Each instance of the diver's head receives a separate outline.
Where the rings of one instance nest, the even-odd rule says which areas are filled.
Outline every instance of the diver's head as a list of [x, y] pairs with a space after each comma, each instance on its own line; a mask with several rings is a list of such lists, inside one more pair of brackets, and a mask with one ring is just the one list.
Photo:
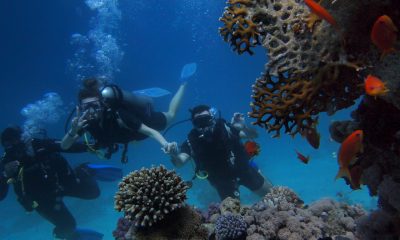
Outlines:
[[83, 80], [83, 88], [81, 88], [78, 95], [79, 107], [81, 112], [86, 114], [86, 118], [89, 120], [98, 119], [100, 116], [103, 110], [102, 97], [99, 88], [101, 84], [96, 78], [88, 78]]
[[19, 146], [17, 145], [23, 144], [22, 135], [22, 131], [20, 127], [16, 126], [11, 126], [4, 129], [1, 134], [1, 143], [3, 147], [6, 151], [9, 149], [13, 148], [15, 146]]
[[82, 81], [82, 87], [79, 91], [78, 96], [78, 100], [80, 103], [83, 99], [96, 97], [101, 98], [100, 87], [101, 87], [101, 83], [98, 79], [94, 78], [87, 78]]
[[5, 152], [8, 157], [7, 159], [11, 161], [12, 160], [19, 160], [24, 156], [26, 155], [26, 150], [25, 143], [22, 138], [22, 131], [20, 127], [16, 126], [10, 126], [3, 130], [1, 134], [1, 144], [3, 147]]
[[215, 124], [215, 117], [211, 107], [206, 105], [199, 105], [190, 110], [191, 114], [191, 119], [193, 126], [199, 129], [201, 129], [214, 126]]

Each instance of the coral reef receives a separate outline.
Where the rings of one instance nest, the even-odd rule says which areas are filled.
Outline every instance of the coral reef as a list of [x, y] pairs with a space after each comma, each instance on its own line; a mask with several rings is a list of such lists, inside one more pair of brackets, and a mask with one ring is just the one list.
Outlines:
[[[323, 20], [317, 18], [301, 0], [229, 0], [224, 15], [220, 19], [225, 25], [220, 29], [220, 33], [237, 51], [244, 42], [246, 51], [252, 47], [261, 44], [267, 49], [268, 61], [265, 72], [256, 82], [253, 88], [253, 95], [252, 112], [248, 114], [256, 120], [256, 124], [279, 136], [282, 126], [287, 134], [294, 135], [310, 128], [315, 128], [319, 112], [326, 112], [332, 114], [341, 109], [351, 106], [362, 93], [361, 86], [364, 74], [359, 74], [362, 71], [380, 76], [388, 76], [382, 80], [388, 81], [388, 87], [397, 88], [400, 81], [400, 70], [389, 69], [385, 66], [398, 66], [400, 58], [393, 53], [380, 63], [378, 49], [370, 42], [370, 30], [374, 22], [380, 15], [385, 14], [391, 16], [395, 24], [400, 25], [400, 12], [394, 0], [380, 1], [375, 0], [346, 2], [342, 1], [321, 1], [322, 6], [326, 8], [339, 24], [335, 27]], [[387, 100], [395, 105], [399, 103], [396, 90], [387, 95]], [[245, 26], [248, 34], [241, 34]]]
[[151, 226], [158, 221], [162, 220], [168, 214], [183, 206], [185, 200], [188, 187], [180, 177], [173, 171], [168, 171], [163, 165], [149, 169], [143, 168], [139, 171], [135, 171], [123, 178], [119, 185], [119, 189], [115, 196], [115, 209], [118, 211], [124, 211], [125, 218], [133, 221], [136, 226], [147, 227]]
[[361, 217], [357, 223], [357, 232], [359, 235], [360, 239], [366, 240], [385, 239], [392, 240], [397, 240], [399, 235], [400, 227], [400, 218], [394, 218], [389, 214], [385, 211], [381, 210], [378, 210], [371, 213], [370, 215]]
[[[374, 226], [364, 233], [358, 232], [363, 239], [379, 239], [381, 233], [387, 239], [397, 239], [400, 235], [399, 230], [400, 206], [400, 132], [400, 54], [398, 51], [381, 58], [382, 52], [371, 40], [371, 29], [377, 19], [384, 14], [392, 19], [395, 26], [400, 27], [400, 12], [398, 0], [376, 0], [334, 1], [323, 0], [319, 3], [336, 19], [337, 25], [330, 25], [327, 21], [316, 18], [302, 0], [229, 0], [224, 15], [220, 20], [226, 25], [220, 29], [220, 33], [236, 50], [240, 53], [247, 52], [252, 53], [250, 49], [260, 44], [267, 49], [268, 61], [265, 72], [253, 85], [252, 110], [248, 115], [256, 120], [255, 124], [278, 136], [283, 128], [285, 134], [295, 135], [316, 127], [319, 113], [324, 112], [330, 115], [339, 110], [353, 105], [356, 99], [364, 93], [362, 87], [363, 79], [370, 74], [379, 78], [385, 83], [389, 91], [386, 95], [373, 98], [366, 96], [352, 116], [352, 121], [336, 122], [329, 128], [333, 139], [340, 142], [356, 129], [361, 129], [364, 133], [364, 152], [359, 155], [356, 162], [349, 167], [351, 174], [361, 178], [360, 182], [368, 186], [371, 195], [378, 195], [380, 210], [361, 223]], [[264, 223], [272, 225], [264, 231], [254, 230], [256, 240], [262, 237], [288, 239], [309, 238], [313, 225], [312, 220], [295, 225], [304, 227], [311, 223], [308, 233], [290, 235], [287, 226], [293, 224], [289, 215], [280, 218], [280, 229], [270, 222]], [[337, 232], [323, 227], [311, 234], [323, 237], [326, 232]], [[285, 203], [281, 207], [297, 211], [296, 216], [305, 210]], [[399, 49], [400, 42], [398, 37], [393, 48]], [[248, 34], [242, 34], [242, 26], [249, 26], [246, 30]], [[244, 48], [240, 48], [242, 43], [254, 43], [246, 44]], [[263, 209], [262, 204], [258, 204], [257, 209]], [[357, 190], [358, 185], [350, 187]], [[272, 211], [267, 206], [265, 211]], [[393, 34], [399, 36], [395, 30]]]
[[[268, 0], [264, 1], [248, 0], [229, 0], [224, 15], [220, 19], [225, 25], [219, 30], [225, 41], [229, 42], [240, 54], [246, 51], [250, 53], [249, 48], [261, 44], [268, 49], [268, 53], [269, 61], [267, 66], [273, 75], [278, 75], [278, 73], [300, 71], [304, 72], [312, 70], [318, 66], [321, 60], [328, 62], [337, 58], [337, 53], [340, 49], [340, 38], [335, 30], [323, 22], [317, 26], [313, 24], [313, 31], [310, 31], [307, 25], [310, 13], [309, 9], [298, 0], [286, 0], [278, 1]], [[240, 48], [242, 43], [246, 43], [245, 51]]]
[[117, 226], [116, 230], [113, 231], [113, 237], [117, 240], [129, 240], [125, 237], [129, 230], [132, 225], [132, 222], [129, 220], [125, 218], [119, 218], [117, 224]]
[[242, 216], [247, 226], [247, 240], [264, 239], [284, 240], [291, 239], [330, 239], [359, 239], [354, 235], [356, 228], [355, 221], [367, 213], [359, 206], [351, 206], [344, 203], [339, 203], [333, 200], [328, 199], [324, 199], [311, 204], [307, 207], [303, 205], [303, 201], [290, 189], [286, 187], [274, 187], [262, 200], [251, 206], [240, 206], [240, 208], [231, 208], [234, 212], [225, 211], [223, 215], [224, 205], [236, 206], [236, 200], [228, 198], [221, 203], [219, 213], [215, 213], [215, 209], [213, 209], [213, 217], [206, 224], [215, 226], [209, 226], [210, 235], [219, 239], [218, 234], [219, 229], [218, 224], [220, 219], [227, 216]]
[[[396, 106], [389, 103], [383, 98], [375, 98], [366, 96], [361, 102], [357, 109], [351, 115], [354, 119], [350, 121], [335, 122], [330, 128], [332, 136], [339, 135], [347, 136], [353, 131], [352, 127], [343, 127], [346, 126], [356, 126], [364, 131], [364, 152], [359, 155], [355, 165], [361, 167], [361, 182], [367, 186], [371, 195], [377, 195], [379, 203], [380, 210], [361, 221], [358, 233], [362, 236], [362, 239], [375, 239], [379, 236], [387, 236], [387, 239], [395, 239], [400, 236], [399, 232], [394, 230], [392, 226], [397, 226], [396, 230], [400, 228], [399, 220], [400, 212], [400, 140], [399, 136], [400, 130], [400, 111]], [[340, 137], [332, 137], [337, 141], [344, 140]], [[364, 231], [368, 227], [370, 231]], [[384, 218], [386, 220], [381, 222]]]
[[257, 26], [249, 16], [248, 6], [249, 7], [252, 5], [251, 0], [228, 0], [228, 6], [224, 14], [220, 19], [225, 25], [219, 29], [220, 34], [222, 35], [225, 41], [230, 43], [234, 50], [241, 54], [247, 51], [251, 56], [254, 52], [250, 49], [257, 45], [261, 44], [258, 31]]
[[228, 215], [221, 215], [217, 220], [215, 226], [216, 238], [219, 240], [234, 240], [245, 239], [246, 236], [247, 224], [244, 220], [244, 218], [240, 215], [226, 214]]
[[208, 240], [208, 233], [206, 229], [202, 225], [202, 216], [195, 210], [188, 206], [184, 206], [168, 215], [164, 220], [157, 223], [150, 228], [138, 228], [132, 227], [131, 231], [132, 239], [139, 240], [155, 240], [153, 239], [162, 240], [178, 239], [193, 240]]
[[256, 124], [267, 129], [268, 132], [275, 132], [275, 137], [280, 136], [280, 130], [284, 127], [284, 132], [293, 136], [298, 133], [308, 129], [314, 128], [317, 122], [319, 112], [326, 112], [330, 115], [339, 110], [353, 105], [362, 92], [362, 90], [359, 85], [363, 82], [357, 75], [353, 66], [342, 64], [326, 64], [320, 68], [319, 72], [311, 79], [307, 79], [306, 75], [302, 78], [285, 77], [282, 73], [276, 78], [272, 77], [268, 72], [258, 79], [253, 87], [253, 95], [252, 111], [249, 116], [256, 119]]

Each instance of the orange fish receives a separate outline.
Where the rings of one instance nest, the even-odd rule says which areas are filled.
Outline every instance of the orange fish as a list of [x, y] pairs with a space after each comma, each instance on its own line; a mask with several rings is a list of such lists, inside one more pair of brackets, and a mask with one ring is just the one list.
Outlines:
[[297, 156], [297, 158], [303, 162], [303, 163], [307, 164], [310, 160], [310, 156], [307, 156], [307, 157], [300, 153], [296, 150], [295, 149]]
[[301, 134], [304, 138], [305, 137], [308, 142], [313, 148], [318, 149], [320, 144], [320, 135], [317, 131], [316, 128], [312, 127], [313, 128], [309, 128], [302, 131]]
[[350, 182], [352, 184], [354, 184], [349, 168], [349, 166], [355, 162], [358, 154], [363, 151], [363, 131], [361, 130], [356, 130], [345, 139], [342, 143], [340, 147], [338, 157], [338, 161], [339, 167], [340, 167], [335, 179], [337, 179], [343, 177], [347, 178]]
[[311, 12], [315, 14], [320, 18], [325, 20], [337, 29], [338, 29], [338, 26], [336, 21], [328, 11], [323, 7], [319, 4], [312, 0], [304, 0], [305, 4], [310, 8]]
[[246, 141], [244, 144], [245, 149], [249, 156], [252, 157], [253, 157], [259, 154], [260, 152], [260, 148], [259, 144], [253, 141]]
[[381, 59], [388, 54], [393, 52], [394, 51], [395, 51], [394, 47], [393, 47], [397, 39], [397, 34], [398, 30], [391, 19], [391, 18], [386, 15], [383, 15], [377, 19], [374, 24], [372, 28], [371, 35], [371, 39], [374, 44], [382, 51]]
[[383, 82], [378, 78], [374, 76], [370, 75], [369, 74], [365, 80], [365, 81], [364, 85], [366, 94], [375, 97], [384, 95], [389, 91]]

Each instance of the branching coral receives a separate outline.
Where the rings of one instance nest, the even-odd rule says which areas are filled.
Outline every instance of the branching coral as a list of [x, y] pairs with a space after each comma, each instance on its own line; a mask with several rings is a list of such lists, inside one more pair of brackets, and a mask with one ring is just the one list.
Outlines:
[[224, 14], [220, 19], [225, 25], [219, 29], [220, 34], [222, 35], [225, 41], [230, 43], [234, 50], [241, 54], [247, 51], [251, 56], [254, 52], [250, 49], [255, 46], [260, 44], [259, 35], [257, 29], [257, 25], [248, 17], [249, 13], [247, 9], [251, 4], [252, 0], [228, 0], [228, 6]]
[[331, 115], [336, 111], [353, 105], [355, 100], [361, 95], [362, 91], [360, 85], [362, 81], [357, 75], [357, 71], [353, 66], [345, 64], [326, 64], [319, 69], [318, 74], [313, 76], [312, 80], [308, 80], [309, 76], [305, 74], [298, 77], [286, 77], [280, 73], [277, 79], [266, 73], [262, 78], [258, 79], [253, 87], [253, 95], [252, 112], [248, 115], [256, 119], [256, 124], [265, 128], [270, 132], [275, 132], [275, 136], [279, 136], [282, 127], [287, 134], [294, 135], [306, 129], [312, 128], [316, 123], [319, 112], [326, 112]]
[[151, 226], [162, 219], [171, 212], [181, 207], [186, 199], [186, 192], [188, 187], [174, 171], [169, 171], [162, 165], [158, 167], [149, 169], [142, 168], [140, 171], [135, 171], [123, 178], [119, 185], [119, 190], [115, 196], [115, 209], [119, 211], [124, 211], [126, 218], [134, 222], [136, 226], [146, 227]]
[[[306, 72], [318, 66], [321, 60], [328, 62], [333, 60], [337, 55], [338, 50], [340, 50], [340, 39], [334, 29], [328, 26], [325, 22], [319, 25], [314, 32], [308, 31], [307, 24], [308, 17], [310, 13], [307, 7], [298, 0], [283, 0], [279, 1], [269, 0], [262, 1], [258, 0], [228, 0], [228, 6], [221, 20], [225, 25], [220, 29], [220, 33], [240, 54], [246, 51], [252, 54], [251, 48], [261, 43], [268, 50], [269, 64], [268, 62], [269, 71], [274, 75], [284, 72], [292, 72], [297, 71]], [[246, 44], [244, 48], [239, 47], [242, 43]]]

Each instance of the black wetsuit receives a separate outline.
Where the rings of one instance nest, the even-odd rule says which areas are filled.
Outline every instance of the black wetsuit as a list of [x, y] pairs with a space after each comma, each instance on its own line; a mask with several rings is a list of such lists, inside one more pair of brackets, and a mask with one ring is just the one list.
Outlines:
[[[86, 152], [86, 145], [77, 143], [66, 151], [61, 150], [60, 143], [54, 140], [49, 140], [33, 139], [31, 143], [30, 147], [25, 147], [25, 153], [21, 155], [16, 159], [14, 154], [6, 152], [0, 164], [2, 169], [6, 163], [17, 160], [20, 162], [20, 166], [18, 171], [13, 178], [13, 185], [19, 203], [28, 211], [36, 210], [40, 215], [55, 225], [54, 232], [55, 236], [65, 239], [74, 239], [76, 224], [75, 220], [65, 205], [62, 198], [68, 196], [86, 199], [94, 199], [98, 197], [100, 193], [97, 183], [87, 167], [83, 164], [73, 170], [60, 152]], [[0, 181], [0, 185], [4, 184], [5, 180], [4, 176]]]
[[207, 179], [216, 189], [221, 199], [228, 197], [239, 197], [234, 193], [238, 191], [239, 185], [243, 185], [253, 191], [258, 189], [264, 184], [264, 178], [257, 170], [249, 165], [250, 156], [246, 152], [239, 136], [239, 131], [223, 120], [224, 119], [218, 119], [212, 133], [210, 132], [203, 133], [196, 129], [191, 130], [188, 136], [188, 140], [183, 143], [181, 147], [181, 152], [188, 154], [193, 158], [196, 164], [196, 171], [206, 171], [208, 175]]
[[[88, 131], [95, 141], [95, 148], [109, 148], [109, 152], [112, 147], [116, 144], [126, 144], [132, 141], [138, 141], [146, 138], [149, 136], [139, 133], [139, 129], [142, 124], [159, 131], [165, 129], [167, 125], [167, 120], [165, 115], [161, 112], [154, 111], [151, 102], [148, 100], [144, 100], [133, 94], [123, 91], [123, 98], [117, 101], [110, 107], [103, 107], [102, 115], [100, 119], [89, 120], [89, 124], [84, 130]], [[81, 135], [85, 132], [82, 131], [77, 134]], [[118, 89], [115, 85], [110, 87]]]

